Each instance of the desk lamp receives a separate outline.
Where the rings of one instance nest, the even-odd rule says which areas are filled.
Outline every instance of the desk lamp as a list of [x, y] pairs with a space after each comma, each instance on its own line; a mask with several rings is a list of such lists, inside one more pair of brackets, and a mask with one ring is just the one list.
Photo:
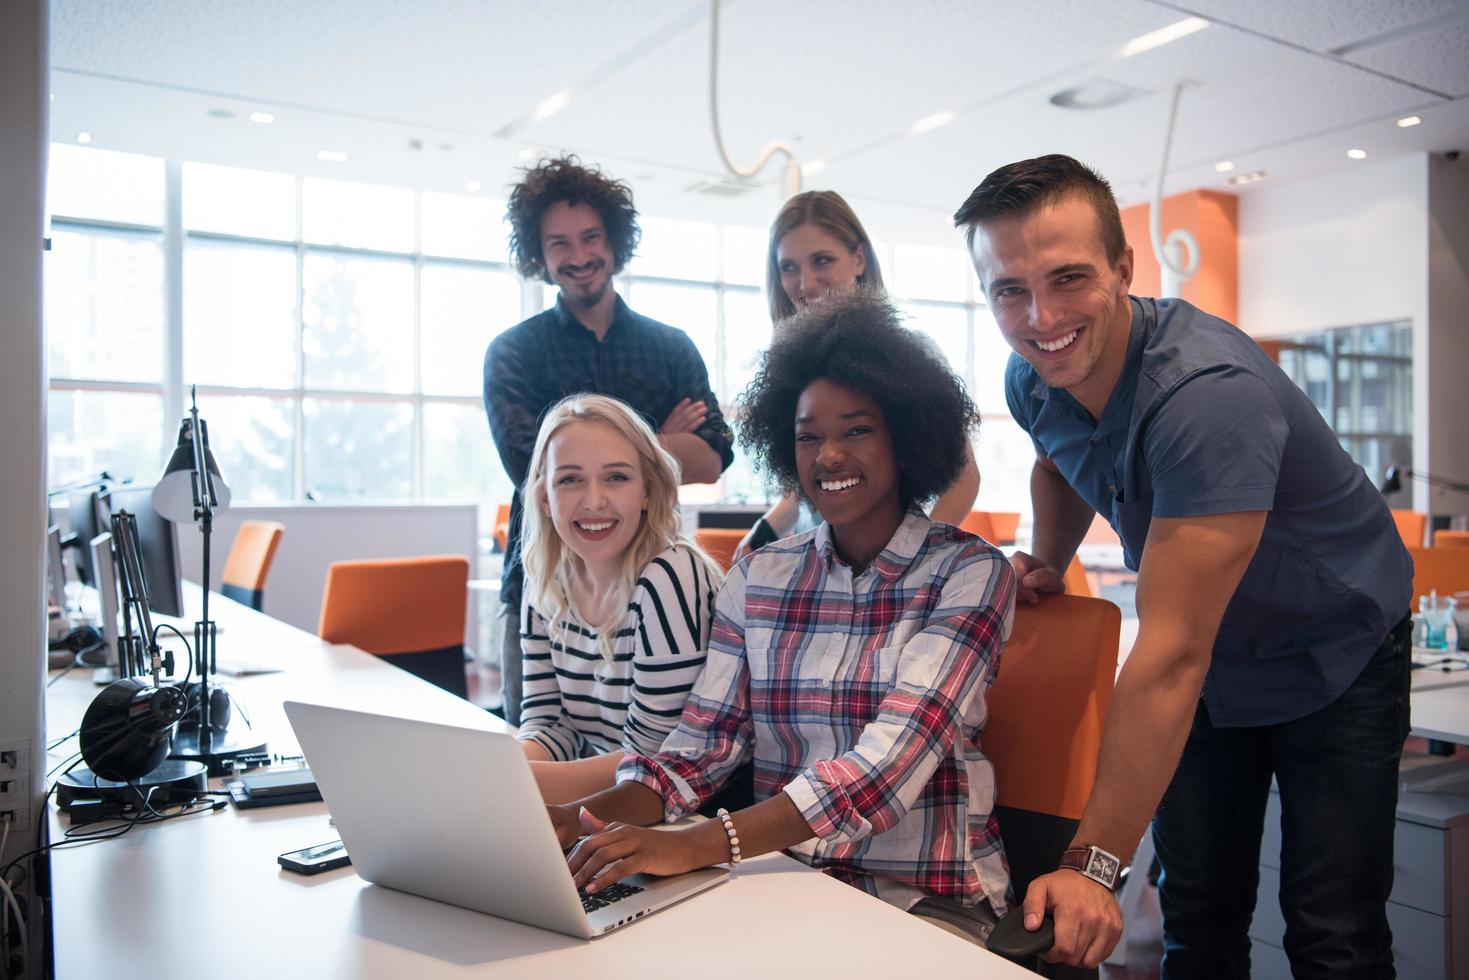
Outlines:
[[199, 416], [196, 387], [192, 389], [190, 413], [181, 421], [178, 442], [152, 492], [153, 508], [165, 518], [176, 523], [196, 522], [202, 534], [202, 611], [194, 629], [194, 669], [198, 675], [198, 700], [190, 715], [197, 715], [197, 729], [180, 733], [173, 747], [173, 757], [200, 759], [214, 772], [222, 771], [225, 760], [245, 752], [255, 752], [264, 748], [265, 742], [229, 732], [230, 713], [228, 698], [216, 686], [216, 624], [209, 617], [212, 524], [215, 512], [229, 507], [230, 491], [209, 448], [207, 426]]
[[1391, 465], [1386, 471], [1380, 490], [1384, 496], [1402, 490], [1404, 476], [1424, 482], [1431, 487], [1463, 493], [1469, 493], [1469, 483], [1463, 483], [1409, 468], [1401, 468]]

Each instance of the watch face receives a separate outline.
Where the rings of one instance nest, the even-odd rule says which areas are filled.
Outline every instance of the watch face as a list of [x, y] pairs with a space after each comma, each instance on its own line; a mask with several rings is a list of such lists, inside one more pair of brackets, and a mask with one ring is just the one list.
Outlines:
[[1115, 881], [1119, 871], [1119, 863], [1117, 858], [1094, 847], [1091, 851], [1086, 870], [1087, 874], [1110, 885]]

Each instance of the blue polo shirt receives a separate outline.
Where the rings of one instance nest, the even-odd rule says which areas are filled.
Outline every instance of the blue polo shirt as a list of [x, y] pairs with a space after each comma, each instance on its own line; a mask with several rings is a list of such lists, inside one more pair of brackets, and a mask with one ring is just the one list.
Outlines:
[[1111, 524], [1123, 542], [1126, 565], [1137, 571], [1151, 519], [1269, 510], [1259, 547], [1221, 621], [1203, 694], [1212, 724], [1222, 727], [1267, 725], [1294, 720], [1330, 704], [1353, 682], [1388, 632], [1410, 610], [1412, 566], [1383, 497], [1345, 451], [1316, 408], [1254, 341], [1236, 327], [1183, 301], [1131, 297], [1133, 314], [1125, 369], [1097, 421], [1065, 390], [1049, 388], [1025, 359], [1012, 354], [1006, 373], [1006, 392], [1011, 414], [1078, 493]]

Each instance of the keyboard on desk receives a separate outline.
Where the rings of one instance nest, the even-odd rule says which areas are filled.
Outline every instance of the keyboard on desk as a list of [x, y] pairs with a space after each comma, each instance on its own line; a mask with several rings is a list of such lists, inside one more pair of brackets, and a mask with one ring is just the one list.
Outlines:
[[589, 894], [583, 889], [578, 889], [578, 894], [581, 900], [585, 912], [590, 913], [643, 891], [643, 888], [621, 882], [617, 882], [593, 894]]

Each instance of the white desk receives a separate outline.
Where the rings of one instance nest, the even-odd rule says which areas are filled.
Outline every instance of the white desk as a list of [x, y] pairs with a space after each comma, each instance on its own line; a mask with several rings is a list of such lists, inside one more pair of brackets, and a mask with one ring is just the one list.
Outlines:
[[1469, 746], [1469, 686], [1457, 685], [1423, 690], [1415, 690], [1411, 696], [1411, 735], [1448, 742]]
[[[231, 809], [133, 829], [119, 839], [52, 853], [55, 972], [63, 979], [121, 975], [172, 977], [430, 977], [449, 976], [641, 978], [751, 976], [932, 976], [1023, 979], [1034, 975], [778, 853], [746, 862], [738, 879], [590, 943], [367, 884], [348, 868], [307, 878], [282, 872], [274, 860], [282, 852], [336, 838], [322, 803], [242, 811]], [[231, 681], [272, 751], [295, 751], [296, 744], [279, 706], [282, 698], [304, 699], [488, 730], [504, 730], [504, 723], [478, 708], [348, 645], [330, 645], [233, 602], [211, 600], [211, 610], [230, 627], [219, 637], [219, 655], [281, 665], [286, 672]], [[89, 678], [68, 675], [48, 694], [48, 724], [52, 741], [72, 731], [96, 691]], [[393, 792], [393, 773], [414, 763], [383, 746], [384, 792]], [[52, 840], [59, 840], [66, 824], [52, 815]], [[75, 746], [69, 743], [51, 756], [53, 765]]]

